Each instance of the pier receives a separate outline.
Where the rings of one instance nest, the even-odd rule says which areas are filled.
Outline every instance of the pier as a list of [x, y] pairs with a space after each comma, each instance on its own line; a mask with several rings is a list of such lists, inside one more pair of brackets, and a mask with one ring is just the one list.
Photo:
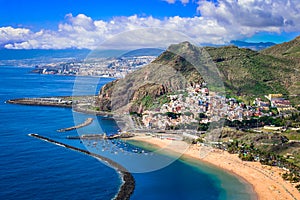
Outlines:
[[75, 126], [69, 127], [68, 128], [58, 129], [57, 132], [63, 132], [70, 131], [76, 129], [81, 128], [85, 126], [87, 126], [93, 122], [93, 118], [87, 118], [84, 123]]

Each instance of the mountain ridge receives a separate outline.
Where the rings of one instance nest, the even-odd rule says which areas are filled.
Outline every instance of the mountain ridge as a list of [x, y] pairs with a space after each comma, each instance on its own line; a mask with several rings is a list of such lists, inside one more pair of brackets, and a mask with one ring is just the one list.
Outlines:
[[[258, 97], [262, 97], [270, 93], [281, 93], [287, 96], [292, 95], [296, 95], [300, 88], [299, 75], [294, 58], [286, 57], [279, 53], [272, 53], [275, 48], [276, 52], [288, 45], [290, 49], [294, 49], [293, 53], [297, 55], [298, 42], [293, 40], [289, 43], [276, 45], [260, 52], [234, 46], [218, 47], [209, 47], [201, 48], [193, 45], [188, 42], [184, 42], [172, 45], [151, 63], [139, 70], [133, 72], [126, 77], [115, 82], [105, 89], [100, 91], [98, 102], [100, 106], [104, 102], [109, 107], [122, 108], [130, 112], [142, 112], [145, 108], [145, 104], [150, 104], [158, 100], [164, 95], [184, 88], [188, 85], [201, 84], [206, 81], [213, 83], [219, 80], [220, 78], [225, 87], [227, 94], [249, 100]], [[299, 98], [296, 97], [291, 99], [294, 104], [299, 104]], [[199, 70], [193, 66], [194, 62], [204, 67]], [[113, 91], [118, 90], [113, 98], [113, 93], [107, 95], [106, 90]], [[214, 64], [217, 70], [213, 72]], [[200, 55], [202, 59], [198, 59]], [[124, 102], [120, 104], [123, 99]]]
[[299, 64], [300, 58], [300, 36], [299, 36], [294, 39], [288, 42], [285, 42], [274, 46], [263, 50], [260, 52], [265, 55], [270, 55], [276, 57], [288, 59], [299, 63], [294, 63], [298, 66], [300, 66]]

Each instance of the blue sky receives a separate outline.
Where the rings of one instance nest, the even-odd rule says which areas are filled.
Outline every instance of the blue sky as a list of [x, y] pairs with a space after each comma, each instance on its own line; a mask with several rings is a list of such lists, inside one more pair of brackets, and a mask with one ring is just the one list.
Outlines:
[[105, 0], [0, 0], [0, 26], [24, 26], [36, 29], [44, 28], [45, 25], [50, 28], [56, 28], [58, 23], [63, 20], [65, 15], [71, 12], [73, 15], [84, 14], [96, 20], [100, 19], [104, 20], [108, 20], [115, 16], [130, 16], [134, 15], [143, 16], [152, 16], [156, 18], [162, 19], [165, 17], [171, 16], [192, 17], [199, 14], [197, 14], [197, 4], [191, 3], [183, 4], [179, 1], [173, 4], [160, 0], [115, 0], [111, 1]]
[[0, 0], [0, 47], [11, 48], [94, 48], [95, 44], [112, 37], [116, 34], [126, 31], [132, 31], [136, 29], [157, 27], [181, 32], [187, 35], [199, 43], [226, 44], [233, 40], [243, 40], [251, 42], [270, 41], [277, 43], [290, 40], [300, 34], [300, 8], [299, 0], [271, 0], [267, 1], [259, 0], [165, 0], [117, 0], [111, 1], [93, 0]]

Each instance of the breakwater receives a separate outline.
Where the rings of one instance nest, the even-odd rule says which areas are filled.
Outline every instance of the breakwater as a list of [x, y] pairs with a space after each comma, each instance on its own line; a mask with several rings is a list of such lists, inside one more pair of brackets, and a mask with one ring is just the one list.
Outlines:
[[[23, 98], [7, 100], [6, 103], [12, 104], [16, 104], [34, 106], [45, 106], [60, 107], [71, 108], [74, 110], [73, 111], [100, 116], [112, 117], [113, 113], [105, 111], [100, 111], [93, 109], [89, 108], [90, 103], [91, 105], [90, 99], [93, 97], [89, 96], [79, 96], [75, 97], [69, 96], [62, 96], [60, 97], [51, 97], [31, 98]], [[79, 102], [83, 102], [83, 104], [77, 103]], [[74, 97], [75, 101], [73, 103], [73, 99]]]
[[114, 115], [114, 113], [106, 111], [101, 111], [90, 109], [87, 107], [82, 106], [78, 105], [74, 106], [73, 107], [73, 111], [79, 112], [82, 113], [90, 114], [100, 116], [109, 117], [113, 117]]
[[66, 128], [56, 130], [58, 131], [56, 132], [64, 132], [73, 130], [84, 127], [85, 126], [87, 126], [93, 122], [93, 118], [87, 118], [83, 123], [78, 125]]
[[71, 98], [69, 97], [46, 97], [44, 98], [24, 98], [8, 100], [7, 99], [6, 103], [15, 104], [27, 105], [38, 106], [49, 106], [60, 107], [64, 107], [71, 108], [72, 106], [72, 101], [70, 100], [66, 100], [66, 98]]
[[108, 136], [105, 134], [89, 134], [77, 136], [69, 136], [65, 137], [68, 139], [72, 139], [89, 140], [101, 139], [108, 140], [121, 139], [134, 137], [135, 135], [131, 133], [122, 133], [120, 134], [116, 134]]
[[29, 134], [29, 136], [48, 142], [53, 144], [67, 148], [75, 151], [80, 152], [93, 157], [99, 159], [104, 162], [105, 162], [117, 170], [121, 175], [123, 182], [120, 188], [118, 193], [115, 197], [114, 199], [117, 200], [129, 200], [132, 193], [133, 193], [135, 186], [135, 181], [133, 177], [124, 167], [108, 158], [99, 155], [70, 145], [61, 142], [36, 134]]

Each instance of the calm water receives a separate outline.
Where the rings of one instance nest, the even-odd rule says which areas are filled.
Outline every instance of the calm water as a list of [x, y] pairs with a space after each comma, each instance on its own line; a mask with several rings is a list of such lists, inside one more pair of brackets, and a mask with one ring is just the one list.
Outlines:
[[[50, 107], [26, 106], [5, 104], [5, 100], [16, 98], [28, 97], [72, 95], [75, 77], [30, 74], [28, 68], [0, 67], [0, 74], [0, 139], [0, 199], [110, 199], [114, 197], [119, 188], [121, 181], [117, 172], [94, 158], [29, 137], [28, 133], [36, 133], [60, 140], [79, 147], [86, 148], [77, 140], [65, 140], [65, 134], [60, 134], [55, 130], [74, 125], [74, 117], [71, 109]], [[154, 172], [133, 174], [136, 180], [136, 187], [132, 199], [136, 200], [143, 199], [220, 199], [251, 199], [248, 190], [238, 179], [221, 171], [200, 163], [178, 160], [167, 167]], [[80, 121], [88, 117], [93, 117], [95, 122], [82, 130], [87, 132], [96, 133], [103, 132], [112, 133], [119, 129], [112, 120], [106, 120], [100, 117], [91, 116], [77, 113], [75, 118]], [[100, 79], [99, 84], [96, 78], [81, 78], [87, 89], [87, 93], [92, 90], [87, 87], [99, 88], [110, 79]], [[72, 131], [67, 135], [76, 135], [76, 132]], [[136, 147], [125, 145], [130, 150]], [[96, 81], [98, 85], [94, 86]]]

